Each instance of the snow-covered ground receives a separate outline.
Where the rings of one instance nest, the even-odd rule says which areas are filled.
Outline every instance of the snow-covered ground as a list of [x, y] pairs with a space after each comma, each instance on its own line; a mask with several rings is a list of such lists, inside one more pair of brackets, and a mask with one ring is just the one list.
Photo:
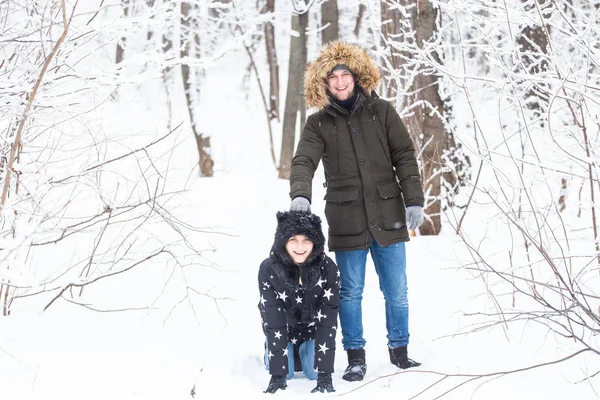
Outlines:
[[[600, 380], [582, 380], [600, 369], [598, 357], [583, 355], [559, 364], [504, 375], [503, 373], [559, 359], [572, 353], [576, 343], [551, 334], [542, 327], [526, 321], [475, 332], [473, 323], [482, 321], [482, 316], [464, 316], [468, 313], [484, 313], [495, 309], [482, 278], [462, 268], [473, 261], [447, 222], [441, 236], [412, 238], [407, 245], [411, 333], [410, 356], [424, 364], [418, 368], [402, 372], [390, 364], [387, 351], [383, 301], [370, 259], [363, 305], [368, 370], [366, 380], [353, 384], [340, 379], [347, 362], [339, 338], [334, 379], [335, 394], [310, 394], [315, 384], [298, 375], [289, 384], [287, 390], [272, 395], [262, 394], [270, 378], [262, 363], [263, 339], [257, 306], [259, 295], [256, 279], [259, 263], [268, 255], [276, 223], [275, 212], [289, 207], [288, 181], [278, 179], [269, 154], [268, 133], [260, 99], [252, 76], [247, 93], [238, 73], [233, 79], [227, 68], [219, 66], [209, 70], [202, 91], [202, 132], [212, 136], [215, 178], [197, 179], [192, 170], [197, 157], [193, 137], [177, 136], [183, 144], [177, 148], [171, 180], [189, 181], [189, 191], [171, 200], [179, 203], [175, 208], [188, 224], [203, 227], [203, 232], [188, 233], [186, 239], [205, 251], [200, 255], [189, 255], [183, 266], [158, 260], [86, 288], [83, 295], [74, 299], [102, 311], [93, 311], [60, 299], [45, 311], [41, 311], [55, 293], [16, 301], [10, 317], [0, 319], [0, 399], [115, 400], [237, 399], [318, 397], [354, 399], [529, 399], [597, 399]], [[163, 132], [166, 124], [162, 118], [159, 82], [153, 83], [156, 96], [139, 94], [127, 100], [127, 91], [120, 95], [123, 124], [135, 125], [138, 132], [142, 123], [151, 134]], [[474, 205], [463, 226], [473, 237], [485, 236], [488, 249], [503, 240], [484, 210]], [[317, 171], [314, 183], [313, 211], [323, 217], [322, 171]], [[182, 96], [176, 97], [173, 126], [186, 118]], [[247, 63], [242, 50], [224, 57], [223, 63]]]

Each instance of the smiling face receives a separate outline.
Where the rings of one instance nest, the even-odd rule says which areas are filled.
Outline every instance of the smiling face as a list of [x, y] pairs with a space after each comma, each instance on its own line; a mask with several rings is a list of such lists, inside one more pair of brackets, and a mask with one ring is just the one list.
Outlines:
[[313, 242], [309, 240], [306, 236], [302, 235], [294, 235], [288, 239], [285, 248], [287, 252], [292, 259], [295, 263], [300, 264], [304, 262], [308, 258], [312, 251], [314, 246]]
[[342, 101], [349, 99], [352, 95], [354, 90], [355, 85], [354, 81], [354, 77], [349, 71], [345, 70], [335, 70], [330, 73], [327, 78], [327, 87], [329, 91], [337, 100]]

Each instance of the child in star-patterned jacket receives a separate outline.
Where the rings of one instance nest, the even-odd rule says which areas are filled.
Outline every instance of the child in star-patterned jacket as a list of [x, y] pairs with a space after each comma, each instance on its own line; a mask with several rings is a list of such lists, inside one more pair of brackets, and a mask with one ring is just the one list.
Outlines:
[[294, 374], [294, 347], [298, 348], [304, 375], [311, 380], [317, 380], [317, 385], [311, 392], [333, 392], [332, 377], [334, 365], [340, 286], [339, 272], [336, 264], [324, 252], [325, 241], [319, 216], [308, 213], [291, 211], [277, 213], [278, 224], [269, 258], [262, 262], [258, 276], [260, 299], [258, 306], [261, 315], [263, 330], [266, 336], [265, 363], [272, 377], [265, 393], [274, 393], [279, 389], [284, 390], [287, 386], [286, 379], [291, 379]]

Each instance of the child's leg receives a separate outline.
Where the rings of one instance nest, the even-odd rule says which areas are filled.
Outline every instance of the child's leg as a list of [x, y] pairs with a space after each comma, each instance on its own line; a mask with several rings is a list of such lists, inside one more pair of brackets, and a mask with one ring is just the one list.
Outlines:
[[288, 354], [288, 370], [289, 372], [286, 377], [287, 380], [292, 379], [294, 375], [294, 346], [292, 342], [288, 342], [288, 348], [287, 346]]
[[265, 336], [264, 351], [265, 349], [264, 360], [265, 367], [268, 371], [269, 370], [269, 366], [268, 349], [268, 342], [266, 337]]
[[306, 377], [311, 380], [316, 380], [318, 373], [314, 369], [314, 359], [315, 341], [313, 340], [303, 342], [300, 347], [300, 357], [302, 361], [303, 370]]
[[[289, 342], [288, 343], [288, 369], [289, 373], [287, 374], [286, 379], [292, 379], [294, 375], [294, 358], [293, 353], [294, 347], [293, 343]], [[268, 371], [269, 369], [269, 361], [268, 352], [269, 354], [268, 345], [268, 341], [266, 337], [265, 339], [265, 352], [264, 359], [265, 367]]]

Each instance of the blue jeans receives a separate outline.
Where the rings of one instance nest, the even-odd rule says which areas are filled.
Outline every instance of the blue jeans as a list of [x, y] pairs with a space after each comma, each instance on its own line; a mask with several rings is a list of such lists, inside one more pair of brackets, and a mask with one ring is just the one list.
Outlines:
[[[315, 343], [313, 339], [302, 343], [299, 347], [299, 353], [304, 374], [309, 380], [316, 380], [318, 374], [314, 369], [314, 355]], [[294, 346], [292, 342], [288, 342], [288, 370], [289, 372], [285, 379], [292, 379], [294, 375]], [[265, 366], [268, 371], [269, 368], [268, 348], [268, 343], [266, 340], [266, 349], [264, 357]]]
[[342, 331], [342, 343], [345, 350], [364, 348], [366, 342], [363, 336], [362, 311], [362, 302], [366, 268], [366, 257], [370, 250], [379, 280], [379, 286], [384, 295], [388, 344], [390, 348], [408, 345], [409, 339], [408, 321], [409, 317], [407, 280], [406, 273], [406, 251], [404, 242], [395, 243], [387, 247], [382, 247], [374, 239], [369, 249], [361, 250], [335, 251], [335, 255], [337, 264], [340, 272], [341, 284], [339, 318]]

